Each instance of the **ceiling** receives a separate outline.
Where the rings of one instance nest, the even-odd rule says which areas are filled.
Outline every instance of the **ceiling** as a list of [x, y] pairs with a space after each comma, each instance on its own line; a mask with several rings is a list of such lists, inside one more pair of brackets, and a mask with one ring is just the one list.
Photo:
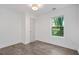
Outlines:
[[61, 9], [59, 8], [63, 8], [70, 5], [68, 4], [43, 4], [43, 7], [41, 8], [38, 9], [40, 10], [34, 11], [30, 8], [32, 7], [28, 5], [30, 4], [1, 4], [0, 7], [4, 7], [12, 10], [25, 13], [28, 12], [33, 13], [31, 14], [37, 15], [46, 13], [53, 10], [52, 9], [52, 8]]

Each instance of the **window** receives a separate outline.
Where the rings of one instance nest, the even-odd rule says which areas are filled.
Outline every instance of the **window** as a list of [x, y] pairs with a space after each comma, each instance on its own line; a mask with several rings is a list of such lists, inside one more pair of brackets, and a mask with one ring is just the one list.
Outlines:
[[57, 17], [53, 17], [52, 20], [52, 35], [55, 36], [62, 36], [63, 38], [64, 34], [64, 16], [55, 16]]

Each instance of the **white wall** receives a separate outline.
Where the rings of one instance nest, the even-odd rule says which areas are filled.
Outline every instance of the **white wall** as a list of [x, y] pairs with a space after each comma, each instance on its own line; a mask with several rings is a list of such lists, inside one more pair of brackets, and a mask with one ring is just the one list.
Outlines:
[[[53, 44], [65, 47], [73, 49], [78, 50], [79, 46], [79, 42], [78, 44], [79, 40], [79, 24], [78, 20], [79, 22], [78, 18], [78, 14], [79, 10], [77, 9], [79, 9], [77, 5], [71, 5], [71, 6], [63, 8], [64, 9], [60, 9], [55, 11], [49, 12], [38, 17], [36, 21], [36, 29], [35, 27], [36, 32], [35, 36], [36, 40], [38, 40]], [[57, 16], [61, 16], [59, 15], [64, 15], [64, 23], [65, 21], [64, 28], [64, 37], [56, 37], [51, 35], [51, 17]]]
[[11, 45], [22, 42], [24, 38], [23, 35], [24, 35], [23, 30], [25, 29], [21, 29], [24, 27], [21, 27], [25, 24], [23, 24], [24, 18], [24, 14], [21, 14], [17, 12], [9, 10], [9, 9], [2, 7], [0, 7], [0, 48], [1, 48]]
[[[26, 10], [26, 13], [18, 12], [17, 10], [13, 9], [10, 8], [10, 10], [8, 7], [0, 5], [0, 48], [6, 47], [12, 45], [19, 43], [23, 43], [26, 44], [31, 42], [32, 41], [30, 37], [31, 37], [30, 34], [31, 36], [31, 32], [30, 23], [32, 25], [30, 20], [32, 20], [31, 17], [34, 18], [34, 15], [33, 15]], [[34, 32], [33, 30], [33, 32], [32, 35]]]

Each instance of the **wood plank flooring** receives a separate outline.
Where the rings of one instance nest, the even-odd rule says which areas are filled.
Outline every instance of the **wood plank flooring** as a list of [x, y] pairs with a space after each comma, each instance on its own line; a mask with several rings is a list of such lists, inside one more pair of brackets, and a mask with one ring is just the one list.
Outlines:
[[29, 44], [25, 45], [21, 43], [7, 47], [0, 49], [0, 55], [78, 55], [77, 51], [70, 49], [58, 46], [52, 44], [44, 43], [46, 42], [36, 41], [34, 42], [33, 42]]

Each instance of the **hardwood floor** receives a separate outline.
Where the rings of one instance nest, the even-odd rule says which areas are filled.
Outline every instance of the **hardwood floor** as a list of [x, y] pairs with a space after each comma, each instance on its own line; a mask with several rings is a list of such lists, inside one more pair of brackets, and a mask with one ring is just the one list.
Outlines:
[[66, 48], [65, 48], [51, 44], [45, 43], [40, 41], [36, 41], [34, 42], [33, 42], [29, 44], [25, 45], [21, 43], [7, 47], [0, 49], [0, 55], [78, 55], [77, 51]]

